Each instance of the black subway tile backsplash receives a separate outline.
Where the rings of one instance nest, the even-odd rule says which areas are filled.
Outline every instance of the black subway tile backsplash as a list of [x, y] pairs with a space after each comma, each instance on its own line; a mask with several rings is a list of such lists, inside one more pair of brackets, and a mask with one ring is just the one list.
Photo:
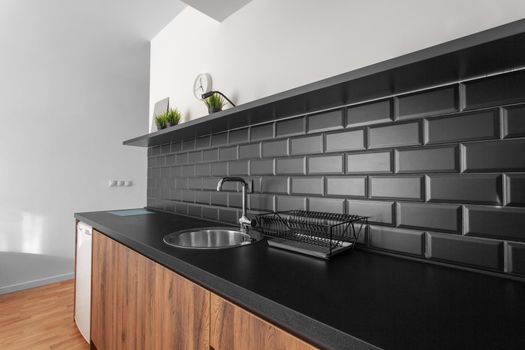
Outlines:
[[433, 233], [429, 233], [428, 237], [429, 241], [429, 248], [428, 257], [432, 259], [442, 260], [496, 270], [503, 270], [503, 242], [499, 241], [471, 238], [445, 234]]
[[426, 230], [432, 230], [456, 233], [461, 233], [461, 225], [462, 213], [460, 205], [450, 204], [436, 204], [422, 203], [398, 202], [397, 207], [397, 225], [401, 227], [416, 228]]
[[368, 242], [371, 247], [408, 254], [423, 256], [424, 255], [425, 243], [425, 237], [424, 232], [420, 231], [378, 226], [370, 226], [368, 233]]
[[352, 214], [364, 216], [368, 217], [368, 221], [371, 223], [384, 224], [389, 225], [393, 225], [394, 219], [395, 202], [389, 201], [356, 200], [352, 199], [347, 201], [348, 212]]
[[517, 274], [525, 275], [525, 244], [512, 242], [508, 244], [507, 250], [508, 252], [508, 260], [509, 272]]
[[308, 133], [326, 131], [344, 128], [343, 121], [343, 113], [342, 109], [338, 109], [332, 111], [311, 115], [308, 116]]
[[285, 194], [289, 192], [289, 182], [287, 177], [281, 177], [269, 176], [267, 177], [263, 177], [261, 183], [261, 192], [268, 193], [274, 193]]
[[229, 143], [235, 145], [240, 144], [238, 143], [248, 142], [249, 136], [249, 128], [242, 128], [244, 129], [240, 129], [229, 131]]
[[509, 174], [506, 176], [507, 190], [507, 204], [514, 206], [525, 206], [525, 174]]
[[339, 174], [343, 173], [343, 163], [344, 159], [342, 155], [338, 156], [333, 156], [309, 157], [307, 166], [308, 174]]
[[269, 124], [265, 124], [251, 127], [250, 132], [250, 140], [252, 141], [256, 141], [265, 139], [269, 139], [273, 138], [274, 132], [274, 123], [267, 123]]
[[251, 160], [250, 163], [250, 174], [253, 175], [273, 175], [274, 173], [274, 160], [272, 159], [265, 159], [263, 160]]
[[346, 162], [346, 173], [388, 173], [392, 171], [392, 151], [387, 152], [361, 153], [355, 154], [351, 154], [347, 155]]
[[525, 105], [519, 105], [504, 109], [504, 136], [508, 138], [515, 137], [525, 137]]
[[337, 199], [338, 198], [329, 198], [309, 197], [309, 210], [314, 211], [326, 212], [339, 213], [345, 213], [345, 200], [341, 198]]
[[[294, 117], [201, 137], [175, 141], [148, 149], [147, 187], [148, 207], [235, 224], [239, 218], [242, 197], [237, 183], [227, 182], [220, 193], [216, 191], [217, 183], [222, 176], [243, 176], [250, 184], [249, 205], [251, 214], [274, 210], [304, 209], [355, 214], [369, 217], [370, 225], [359, 241], [370, 249], [521, 276], [525, 275], [525, 107], [525, 71], [517, 71], [445, 86], [411, 92], [370, 102], [365, 101], [348, 106], [333, 104], [333, 109], [310, 113], [298, 110], [285, 114]], [[286, 102], [275, 111], [267, 111], [277, 115], [286, 109]]]
[[290, 155], [313, 154], [323, 153], [323, 135], [319, 134], [319, 135], [310, 136], [294, 138], [290, 139]]
[[366, 177], [362, 176], [330, 176], [326, 178], [326, 194], [329, 196], [339, 196], [360, 197], [364, 197], [366, 193]]
[[514, 103], [525, 101], [525, 71], [521, 70], [479, 79], [471, 81], [465, 83], [466, 97], [466, 107], [470, 109]]
[[402, 173], [420, 173], [443, 172], [460, 172], [459, 153], [459, 146], [451, 146], [449, 147], [435, 148], [400, 150], [396, 151], [396, 162], [397, 172]]
[[465, 144], [466, 159], [465, 170], [469, 172], [484, 172], [507, 171], [525, 171], [525, 138], [519, 140], [495, 141], [487, 142], [480, 142]]
[[266, 141], [262, 143], [262, 155], [263, 157], [267, 157], [284, 156], [288, 154], [288, 139], [282, 139], [284, 140], [270, 141]]
[[222, 161], [230, 160], [234, 160], [238, 158], [237, 146], [233, 146], [233, 147], [220, 148], [219, 151], [219, 159]]
[[348, 151], [355, 150], [364, 150], [364, 130], [353, 130], [351, 131], [346, 131], [342, 132], [330, 133], [325, 134], [326, 152]]
[[503, 208], [499, 207], [479, 206], [466, 206], [466, 216], [467, 224], [466, 235], [503, 239], [508, 239], [518, 241], [525, 241], [525, 208], [515, 208], [509, 207]]
[[387, 122], [392, 120], [392, 102], [390, 99], [381, 101], [354, 106], [347, 108], [347, 119], [346, 121], [347, 125], [352, 127], [362, 125], [366, 125], [381, 122]]
[[401, 96], [397, 98], [399, 119], [403, 119], [431, 115], [450, 113], [458, 110], [458, 89], [457, 85], [442, 88], [427, 90], [411, 94]]
[[291, 177], [291, 194], [309, 194], [324, 195], [324, 181], [323, 177], [306, 177], [303, 176], [299, 177]]
[[305, 117], [298, 118], [290, 119], [276, 122], [276, 136], [279, 137], [289, 136], [296, 135], [304, 134], [306, 130]]
[[371, 127], [368, 130], [368, 148], [381, 148], [402, 146], [417, 145], [422, 144], [422, 139], [421, 130], [419, 122], [413, 122], [409, 123], [399, 124], [385, 126]]
[[275, 167], [275, 171], [276, 175], [295, 174], [305, 174], [305, 170], [306, 166], [304, 156], [299, 158], [290, 158], [276, 159]]
[[222, 132], [224, 133], [213, 134], [211, 137], [211, 144], [213, 147], [218, 146], [226, 145], [228, 142], [228, 132]]
[[437, 118], [429, 119], [427, 123], [428, 129], [428, 143], [445, 143], [449, 142], [488, 139], [492, 139], [499, 138], [499, 110], [489, 110], [457, 116], [442, 118]]
[[453, 202], [470, 203], [491, 204], [498, 205], [502, 203], [503, 197], [503, 179], [502, 175], [496, 174], [470, 174], [458, 175], [436, 174], [432, 174], [428, 176], [428, 186], [427, 190], [428, 200], [434, 202]]
[[424, 194], [423, 189], [424, 184], [422, 176], [406, 176], [388, 177], [382, 176], [378, 177], [374, 176], [369, 178], [369, 193], [371, 198], [391, 198], [406, 199], [421, 200]]
[[251, 144], [243, 145], [239, 146], [238, 155], [239, 159], [255, 159], [260, 157], [261, 155], [261, 147], [259, 143], [254, 143], [256, 144]]
[[300, 210], [306, 210], [306, 199], [305, 197], [293, 196], [277, 196], [276, 199], [276, 208], [278, 211], [295, 210], [299, 209]]

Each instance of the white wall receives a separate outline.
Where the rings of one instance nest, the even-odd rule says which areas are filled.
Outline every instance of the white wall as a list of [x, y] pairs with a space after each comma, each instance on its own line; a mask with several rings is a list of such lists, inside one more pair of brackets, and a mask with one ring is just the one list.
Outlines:
[[521, 0], [402, 0], [398, 1], [384, 0], [365, 1], [361, 0], [254, 0], [220, 24], [189, 7], [184, 10], [152, 40], [151, 53], [150, 110], [157, 101], [169, 95], [172, 104], [177, 106], [191, 119], [206, 115], [206, 108], [192, 96], [193, 79], [200, 72], [210, 72], [214, 80], [214, 87], [231, 97], [240, 104], [349, 71], [525, 17], [525, 1]]
[[[0, 294], [72, 276], [74, 251], [74, 212], [136, 207], [143, 207], [146, 202], [146, 150], [122, 145], [123, 140], [146, 133], [149, 89], [149, 39], [184, 6], [164, 8], [164, 22], [155, 30], [155, 22], [132, 27], [127, 24], [139, 21], [153, 1], [133, 2], [122, 15], [123, 2], [113, 1], [111, 5], [102, 0], [86, 2], [75, 0], [2, 0], [0, 7], [0, 132]], [[132, 179], [135, 186], [128, 188], [107, 188], [108, 179]]]

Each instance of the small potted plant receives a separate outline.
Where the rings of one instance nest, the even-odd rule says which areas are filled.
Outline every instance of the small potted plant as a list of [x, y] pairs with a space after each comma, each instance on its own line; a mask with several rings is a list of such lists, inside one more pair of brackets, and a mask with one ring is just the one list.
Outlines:
[[182, 116], [180, 112], [175, 108], [170, 108], [167, 112], [165, 116], [166, 116], [166, 121], [167, 127], [171, 127], [176, 125], [179, 123]]
[[220, 95], [216, 93], [214, 93], [209, 97], [204, 100], [204, 102], [206, 105], [210, 114], [221, 111], [226, 102], [224, 98]]
[[167, 113], [165, 113], [155, 117], [155, 122], [158, 130], [161, 130], [166, 128], [167, 126]]

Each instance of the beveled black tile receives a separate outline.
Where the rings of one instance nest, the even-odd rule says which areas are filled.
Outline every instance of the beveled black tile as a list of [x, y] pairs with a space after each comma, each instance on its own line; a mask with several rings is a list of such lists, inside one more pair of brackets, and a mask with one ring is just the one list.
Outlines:
[[496, 270], [503, 270], [503, 242], [499, 241], [471, 238], [447, 234], [429, 233], [428, 237], [429, 241], [429, 247], [428, 258], [469, 265]]
[[448, 204], [411, 203], [409, 202], [397, 202], [397, 225], [401, 227], [416, 228], [426, 230], [435, 230], [454, 233], [461, 233], [462, 214], [460, 205]]
[[466, 234], [470, 236], [474, 236], [501, 239], [508, 239], [518, 241], [525, 241], [525, 208], [500, 207], [480, 206], [466, 206]]
[[443, 114], [453, 112], [458, 110], [458, 86], [456, 85], [451, 86], [427, 90], [411, 94], [404, 95], [397, 97], [399, 118], [402, 119], [412, 118], [431, 115]]

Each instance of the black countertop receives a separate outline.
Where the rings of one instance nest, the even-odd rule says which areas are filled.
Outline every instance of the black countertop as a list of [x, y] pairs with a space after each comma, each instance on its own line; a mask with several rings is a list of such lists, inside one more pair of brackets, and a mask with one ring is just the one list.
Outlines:
[[335, 257], [329, 262], [267, 247], [266, 241], [238, 248], [201, 251], [176, 248], [165, 245], [161, 240], [165, 234], [181, 229], [205, 226], [218, 226], [214, 223], [177, 215], [161, 213], [123, 217], [104, 212], [76, 213], [75, 217], [121, 243], [317, 346], [335, 349], [366, 349], [378, 347], [388, 349], [525, 349], [525, 283], [482, 274], [355, 250]]

